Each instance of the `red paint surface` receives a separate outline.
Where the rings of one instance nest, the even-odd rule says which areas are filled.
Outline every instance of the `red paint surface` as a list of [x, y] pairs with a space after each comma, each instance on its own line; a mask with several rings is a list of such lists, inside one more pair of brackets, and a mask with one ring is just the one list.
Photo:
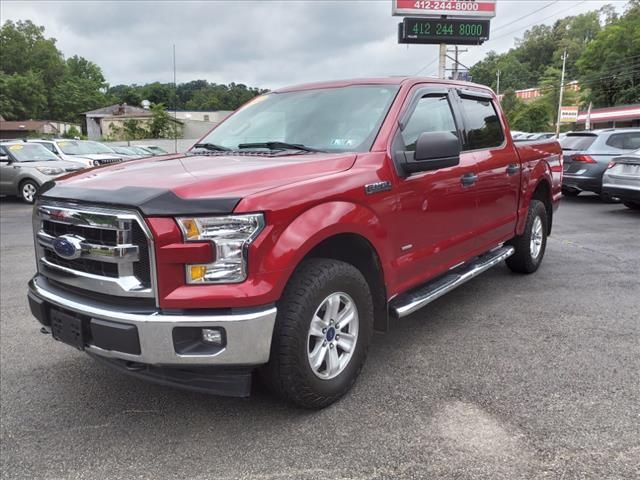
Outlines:
[[[317, 154], [270, 157], [196, 156], [174, 156], [129, 162], [89, 171], [62, 182], [86, 188], [115, 189], [125, 186], [165, 187], [186, 198], [242, 197], [234, 212], [264, 212], [267, 226], [249, 248], [247, 281], [239, 284], [217, 285], [185, 285], [185, 263], [198, 263], [211, 252], [207, 244], [198, 243], [182, 248], [184, 240], [174, 219], [157, 217], [146, 219], [154, 235], [160, 304], [162, 308], [181, 309], [247, 307], [269, 304], [278, 300], [292, 272], [309, 251], [329, 237], [346, 233], [359, 235], [369, 242], [380, 258], [389, 298], [446, 271], [451, 267], [503, 242], [522, 232], [530, 199], [540, 182], [548, 182], [555, 208], [561, 196], [562, 164], [561, 149], [556, 141], [514, 145], [504, 115], [500, 114], [507, 139], [502, 147], [483, 151], [463, 152], [459, 166], [403, 177], [398, 175], [391, 159], [390, 144], [398, 128], [398, 119], [408, 106], [408, 97], [413, 90], [426, 84], [453, 86], [490, 92], [486, 88], [462, 82], [444, 82], [431, 79], [388, 78], [346, 82], [329, 82], [285, 89], [331, 88], [358, 83], [399, 83], [400, 90], [369, 153], [357, 154]], [[391, 182], [391, 191], [366, 196], [364, 185], [382, 181]], [[459, 177], [468, 172], [476, 173], [479, 179], [474, 186], [462, 188]], [[506, 166], [516, 163], [521, 167], [519, 174], [508, 176]]]

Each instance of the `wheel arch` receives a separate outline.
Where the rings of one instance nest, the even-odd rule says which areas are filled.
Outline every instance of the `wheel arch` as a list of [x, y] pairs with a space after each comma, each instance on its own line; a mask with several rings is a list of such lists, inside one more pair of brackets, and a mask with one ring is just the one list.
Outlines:
[[530, 198], [530, 200], [538, 200], [542, 202], [545, 206], [547, 212], [548, 220], [548, 228], [547, 235], [550, 235], [551, 233], [553, 222], [553, 202], [552, 195], [551, 184], [547, 178], [541, 178], [536, 185]]

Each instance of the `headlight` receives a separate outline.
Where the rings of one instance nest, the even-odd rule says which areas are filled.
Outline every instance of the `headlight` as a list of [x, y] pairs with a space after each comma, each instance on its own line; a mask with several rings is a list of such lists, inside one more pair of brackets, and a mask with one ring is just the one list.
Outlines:
[[59, 174], [64, 173], [64, 169], [63, 168], [49, 167], [36, 167], [38, 171], [46, 175], [55, 175]]
[[216, 217], [178, 218], [177, 221], [182, 231], [185, 241], [210, 241], [214, 244], [215, 258], [213, 263], [202, 265], [186, 265], [186, 279], [188, 284], [211, 283], [239, 283], [245, 280], [247, 276], [247, 253], [248, 247], [265, 226], [263, 214], [248, 214]]

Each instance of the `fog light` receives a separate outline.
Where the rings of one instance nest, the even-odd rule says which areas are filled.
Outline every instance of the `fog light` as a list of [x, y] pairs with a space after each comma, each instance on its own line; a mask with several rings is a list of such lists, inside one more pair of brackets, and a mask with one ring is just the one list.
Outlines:
[[222, 346], [223, 342], [223, 334], [220, 329], [206, 328], [202, 328], [202, 341], [209, 344], [218, 345]]

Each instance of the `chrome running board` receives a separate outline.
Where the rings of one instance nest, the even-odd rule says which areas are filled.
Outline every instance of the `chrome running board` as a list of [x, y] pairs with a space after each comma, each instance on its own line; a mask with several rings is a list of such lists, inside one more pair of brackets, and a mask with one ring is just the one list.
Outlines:
[[493, 250], [481, 256], [418, 288], [394, 298], [390, 304], [390, 310], [396, 317], [401, 318], [410, 315], [430, 303], [452, 290], [465, 283], [514, 254], [515, 250], [512, 246], [504, 246]]

